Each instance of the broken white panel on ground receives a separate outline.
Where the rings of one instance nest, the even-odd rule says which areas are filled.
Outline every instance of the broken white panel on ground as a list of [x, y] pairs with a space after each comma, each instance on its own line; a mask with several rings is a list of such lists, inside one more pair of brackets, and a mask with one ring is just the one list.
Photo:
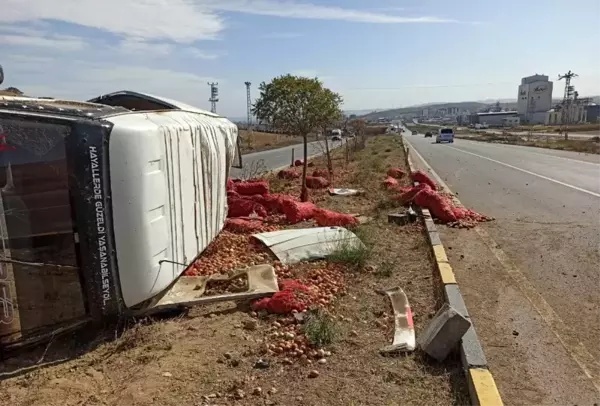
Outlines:
[[383, 354], [386, 354], [403, 351], [413, 351], [416, 347], [416, 342], [412, 312], [406, 294], [399, 286], [382, 292], [388, 296], [391, 302], [394, 313], [395, 325], [393, 344], [384, 347], [379, 351]]
[[[208, 276], [183, 276], [171, 287], [166, 295], [156, 304], [152, 310], [161, 310], [172, 307], [181, 306], [189, 306], [226, 301], [245, 300], [250, 300], [270, 296], [279, 290], [275, 269], [270, 265], [265, 264], [252, 266], [246, 269], [236, 271], [230, 275], [216, 274]], [[203, 296], [207, 286], [212, 281], [226, 281], [242, 277], [247, 274], [248, 288], [247, 292], [221, 294], [208, 296]]]
[[328, 190], [330, 195], [347, 196], [353, 196], [360, 195], [364, 193], [364, 191], [356, 189], [338, 188], [331, 188]]
[[283, 264], [294, 264], [302, 261], [324, 259], [341, 248], [364, 248], [362, 241], [352, 232], [342, 227], [321, 227], [315, 228], [281, 230], [277, 231], [255, 234], [253, 236], [265, 244], [281, 262]]

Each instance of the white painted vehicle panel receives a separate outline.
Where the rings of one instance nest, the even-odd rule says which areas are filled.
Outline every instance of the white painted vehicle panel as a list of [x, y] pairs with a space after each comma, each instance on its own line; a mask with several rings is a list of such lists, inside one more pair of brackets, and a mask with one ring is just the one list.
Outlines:
[[169, 287], [195, 258], [204, 250], [223, 228], [227, 212], [226, 199], [226, 181], [234, 156], [237, 137], [237, 127], [227, 119], [197, 110], [193, 112], [175, 110], [148, 112], [134, 112], [106, 118], [114, 125], [110, 138], [110, 167], [114, 229], [120, 282], [125, 306], [131, 307], [155, 296]]

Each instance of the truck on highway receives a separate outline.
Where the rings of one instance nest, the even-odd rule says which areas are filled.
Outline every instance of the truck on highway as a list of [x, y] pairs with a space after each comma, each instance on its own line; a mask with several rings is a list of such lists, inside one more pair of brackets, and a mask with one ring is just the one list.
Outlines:
[[[0, 299], [0, 352], [6, 352], [92, 322], [101, 322], [151, 310], [176, 284], [181, 274], [213, 240], [224, 226], [227, 211], [226, 182], [232, 166], [241, 164], [237, 126], [223, 117], [173, 100], [141, 93], [123, 91], [100, 96], [88, 102], [8, 96], [0, 96]], [[176, 300], [191, 300], [185, 295]]]

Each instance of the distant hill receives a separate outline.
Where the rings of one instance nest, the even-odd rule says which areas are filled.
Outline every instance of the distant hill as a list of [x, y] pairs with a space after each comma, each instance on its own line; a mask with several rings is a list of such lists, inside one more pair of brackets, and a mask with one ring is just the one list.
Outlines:
[[4, 90], [0, 89], [0, 95], [15, 96], [22, 96], [24, 93], [17, 88], [13, 87], [10, 87], [6, 88]]
[[[403, 108], [374, 111], [360, 117], [370, 121], [378, 118], [385, 118], [390, 119], [395, 118], [401, 115], [412, 115], [410, 114], [420, 115], [423, 109], [433, 109], [458, 108], [461, 110], [467, 110], [472, 112], [476, 112], [483, 109], [494, 106], [499, 101], [502, 108], [508, 110], [517, 110], [517, 99], [500, 99], [498, 100], [488, 99], [481, 101], [458, 102], [438, 103], [430, 103], [411, 106]], [[588, 96], [595, 104], [600, 104], [600, 96]], [[553, 104], [559, 104], [562, 99], [553, 99]]]
[[425, 105], [413, 106], [402, 108], [388, 110], [384, 110], [367, 114], [361, 117], [367, 120], [376, 119], [382, 117], [389, 118], [393, 118], [401, 115], [420, 114], [423, 109], [441, 109], [445, 108], [456, 107], [462, 110], [476, 111], [493, 104], [493, 103], [488, 104], [479, 102], [456, 102], [452, 103], [434, 103]]

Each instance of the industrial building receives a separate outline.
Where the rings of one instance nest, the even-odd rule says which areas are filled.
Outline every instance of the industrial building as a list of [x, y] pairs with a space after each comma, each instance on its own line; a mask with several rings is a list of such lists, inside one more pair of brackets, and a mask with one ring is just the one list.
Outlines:
[[518, 111], [504, 111], [502, 112], [495, 112], [481, 113], [477, 113], [477, 122], [481, 124], [486, 124], [491, 127], [501, 127], [507, 125], [508, 122], [510, 125], [514, 125], [519, 122], [514, 119], [519, 117]]
[[[572, 104], [565, 106], [559, 105], [552, 109], [547, 112], [545, 123], [547, 125], [559, 125], [565, 122], [575, 124], [588, 122], [588, 118], [587, 114], [588, 112], [587, 105], [581, 104]], [[567, 117], [563, 117], [564, 113], [568, 113]]]
[[586, 105], [586, 110], [587, 122], [592, 123], [599, 123], [600, 121], [600, 105], [596, 104], [591, 104], [587, 106]]
[[518, 89], [518, 104], [517, 111], [522, 121], [531, 124], [541, 124], [546, 123], [548, 112], [552, 107], [552, 100], [553, 82], [549, 81], [548, 76], [536, 74], [535, 75], [523, 78]]

